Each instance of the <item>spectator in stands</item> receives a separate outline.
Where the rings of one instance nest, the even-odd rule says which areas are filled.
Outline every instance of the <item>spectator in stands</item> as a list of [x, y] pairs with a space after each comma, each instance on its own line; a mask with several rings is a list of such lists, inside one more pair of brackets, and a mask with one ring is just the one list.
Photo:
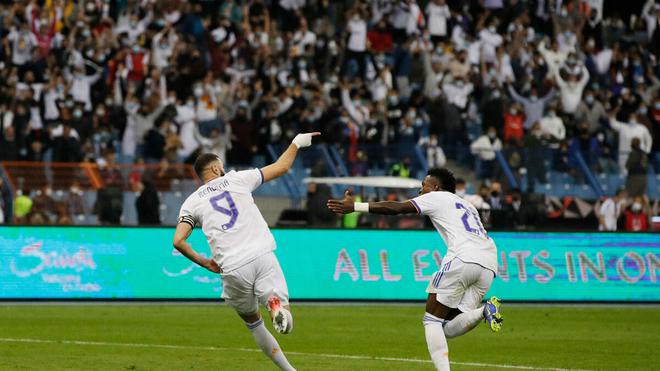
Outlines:
[[52, 196], [52, 186], [49, 184], [45, 184], [41, 189], [36, 192], [36, 195], [33, 199], [33, 204], [31, 210], [32, 213], [40, 213], [48, 219], [55, 217], [57, 203]]
[[650, 206], [648, 200], [645, 196], [636, 196], [625, 212], [625, 229], [629, 232], [644, 232], [649, 230], [649, 220]]
[[30, 190], [26, 189], [19, 190], [16, 193], [13, 206], [14, 216], [14, 224], [27, 224], [30, 213], [33, 205], [33, 201], [30, 197]]
[[472, 154], [477, 155], [480, 162], [480, 169], [479, 176], [483, 179], [488, 179], [493, 178], [496, 160], [496, 152], [502, 149], [502, 141], [497, 137], [497, 133], [495, 127], [490, 127], [487, 132], [487, 134], [481, 136], [473, 142], [471, 143], [470, 148]]
[[524, 124], [525, 118], [523, 113], [517, 104], [511, 104], [509, 110], [504, 115], [504, 131], [503, 135], [504, 143], [510, 146], [519, 146], [523, 140], [524, 134]]
[[525, 120], [524, 125], [524, 129], [530, 129], [534, 123], [541, 119], [548, 103], [553, 98], [555, 93], [554, 89], [550, 90], [545, 96], [539, 97], [536, 88], [532, 87], [527, 97], [518, 94], [513, 86], [509, 83], [507, 85], [509, 93], [513, 99], [515, 101], [524, 107]]
[[427, 18], [428, 29], [432, 43], [433, 42], [436, 46], [439, 42], [448, 40], [448, 22], [451, 16], [450, 10], [445, 0], [433, 0], [429, 1], [425, 9], [425, 14]]
[[460, 197], [465, 197], [467, 192], [466, 188], [466, 184], [467, 185], [465, 180], [461, 178], [457, 178], [456, 181], [455, 194]]
[[8, 126], [0, 129], [0, 160], [5, 161], [15, 161], [19, 160], [19, 153], [20, 149], [19, 144], [17, 140], [15, 128], [12, 126]]
[[412, 160], [410, 156], [405, 156], [402, 160], [392, 165], [389, 171], [389, 175], [392, 176], [406, 178], [411, 178], [411, 166]]
[[446, 163], [446, 157], [444, 152], [439, 144], [438, 138], [436, 134], [432, 134], [427, 137], [421, 137], [417, 145], [426, 150], [427, 164], [428, 168], [440, 167], [444, 167]]
[[344, 57], [344, 63], [342, 66], [342, 75], [347, 74], [350, 63], [355, 63], [357, 68], [357, 76], [366, 79], [367, 59], [367, 23], [363, 14], [363, 10], [360, 6], [356, 6], [349, 15], [349, 20], [346, 27], [348, 35], [346, 54]]
[[582, 95], [584, 88], [587, 84], [590, 76], [588, 70], [585, 66], [581, 66], [581, 71], [579, 75], [572, 73], [569, 74], [566, 80], [562, 77], [559, 71], [555, 71], [555, 80], [559, 88], [562, 107], [563, 112], [567, 114], [574, 114], [576, 111], [578, 106], [582, 99]]
[[[627, 157], [630, 137], [639, 137], [653, 164], [660, 170], [657, 97], [658, 12], [650, 0], [643, 8], [631, 3], [624, 15], [633, 14], [640, 22], [609, 15], [611, 8], [586, 7], [584, 1], [540, 2], [496, 0], [465, 8], [444, 0], [359, 2], [286, 0], [167, 2], [112, 1], [91, 11], [78, 12], [76, 2], [47, 1], [29, 2], [30, 11], [22, 11], [19, 2], [13, 2], [0, 25], [3, 48], [0, 54], [0, 160], [92, 161], [108, 151], [119, 153], [121, 162], [129, 163], [146, 156], [145, 136], [171, 105], [178, 112], [165, 134], [164, 156], [168, 162], [194, 161], [193, 152], [209, 138], [212, 128], [234, 145], [226, 159], [228, 166], [254, 166], [253, 159], [267, 154], [266, 145], [280, 146], [301, 126], [330, 133], [326, 140], [341, 147], [345, 162], [355, 161], [357, 152], [365, 145], [398, 147], [393, 152], [404, 153], [428, 132], [439, 136], [447, 158], [464, 164], [464, 146], [492, 125], [508, 147], [507, 161], [534, 150], [527, 138], [553, 95], [549, 82], [555, 79], [560, 101], [557, 110], [570, 139], [574, 136], [575, 126], [587, 121], [590, 134], [599, 138], [601, 170], [606, 171], [616, 150], [609, 127], [602, 125], [604, 108], [621, 107], [617, 120], [626, 123], [633, 114], [656, 138], [648, 148], [641, 135], [619, 135], [620, 156]], [[563, 161], [556, 161], [556, 170], [569, 171], [569, 142], [558, 143]], [[351, 74], [348, 104], [336, 83]], [[508, 95], [519, 104], [516, 116], [509, 113]], [[32, 14], [58, 15], [44, 23]], [[370, 168], [387, 159], [370, 156]], [[592, 84], [581, 101], [583, 86], [590, 78]], [[419, 120], [406, 119], [406, 113], [414, 111]], [[346, 40], [334, 40], [345, 29]], [[515, 85], [506, 90], [504, 84], [510, 79]], [[626, 160], [618, 158], [623, 173]], [[193, 135], [196, 126], [202, 136]]]
[[12, 205], [11, 194], [9, 188], [2, 177], [0, 175], [0, 224], [11, 224], [12, 220]]
[[82, 189], [80, 187], [80, 182], [74, 179], [66, 195], [64, 196], [63, 203], [69, 216], [74, 219], [83, 217], [85, 213], [85, 209]]
[[637, 115], [634, 113], [629, 116], [628, 122], [624, 122], [618, 121], [615, 117], [618, 110], [616, 110], [610, 113], [610, 127], [618, 133], [619, 140], [618, 152], [619, 150], [618, 163], [622, 172], [626, 171], [626, 165], [628, 157], [632, 149], [632, 142], [634, 138], [640, 138], [640, 149], [646, 153], [649, 153], [652, 147], [652, 138], [647, 128], [637, 121]]
[[52, 157], [54, 162], [78, 162], [82, 159], [81, 148], [78, 133], [66, 123], [65, 123], [54, 129], [51, 134], [54, 138], [52, 144], [53, 147], [52, 152]]
[[627, 195], [626, 191], [623, 189], [619, 189], [614, 196], [606, 199], [601, 203], [597, 213], [599, 220], [599, 231], [617, 231], [617, 224], [618, 220], [621, 215], [626, 203]]
[[598, 159], [600, 155], [600, 151], [597, 138], [589, 134], [589, 128], [588, 123], [584, 122], [578, 126], [577, 136], [571, 139], [569, 146], [569, 150], [570, 156], [569, 160], [571, 168], [575, 169], [575, 174], [582, 174], [582, 170], [579, 168], [579, 164], [576, 156], [579, 153], [588, 167], [592, 170], [596, 170], [598, 163]]
[[165, 120], [160, 120], [157, 124], [146, 133], [144, 140], [144, 144], [145, 162], [150, 163], [159, 163], [164, 158], [166, 142], [166, 137], [168, 130], [169, 123]]
[[160, 201], [157, 190], [154, 183], [149, 177], [142, 178], [140, 195], [136, 198], [136, 208], [138, 216], [138, 224], [143, 225], [160, 225]]
[[641, 149], [641, 142], [639, 138], [633, 138], [631, 145], [632, 150], [626, 162], [626, 168], [628, 174], [625, 187], [627, 192], [631, 197], [635, 197], [643, 195], [646, 193], [647, 183], [647, 177], [649, 161], [647, 154]]
[[549, 148], [555, 149], [559, 148], [559, 143], [565, 139], [566, 135], [566, 130], [562, 119], [557, 115], [555, 106], [549, 106], [545, 116], [539, 121], [540, 127], [543, 135], [548, 139], [549, 143]]
[[577, 122], [586, 122], [588, 125], [589, 132], [592, 136], [599, 130], [601, 129], [601, 123], [606, 121], [608, 118], [607, 114], [603, 105], [599, 100], [597, 100], [593, 91], [587, 90], [585, 93], [584, 99], [579, 103], [574, 116]]
[[97, 191], [97, 198], [94, 207], [94, 212], [98, 217], [99, 223], [104, 224], [115, 225], [120, 223], [122, 212], [123, 214], [123, 178], [115, 161], [115, 154], [108, 151], [102, 159], [97, 160], [100, 170], [101, 177], [104, 183], [103, 187]]
[[547, 159], [547, 139], [542, 130], [540, 125], [537, 121], [532, 127], [530, 132], [524, 138], [526, 150], [524, 160], [525, 158], [525, 166], [527, 174], [527, 193], [533, 193], [535, 189], [535, 182], [543, 183], [547, 183], [546, 175], [547, 169], [546, 163]]

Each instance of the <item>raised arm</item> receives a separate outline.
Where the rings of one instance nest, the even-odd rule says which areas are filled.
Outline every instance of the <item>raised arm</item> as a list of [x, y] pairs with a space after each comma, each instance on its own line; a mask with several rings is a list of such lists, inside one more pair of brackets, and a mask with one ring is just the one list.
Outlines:
[[182, 217], [176, 227], [175, 234], [173, 240], [173, 244], [176, 249], [187, 258], [200, 266], [205, 268], [214, 273], [220, 273], [220, 269], [216, 262], [211, 259], [206, 258], [200, 255], [192, 249], [192, 246], [187, 241], [187, 239], [190, 235], [193, 229], [192, 223], [184, 217]]
[[385, 215], [414, 214], [418, 213], [418, 209], [416, 208], [411, 200], [401, 201], [402, 202], [392, 201], [370, 202], [363, 203], [361, 202], [355, 202], [350, 190], [345, 190], [344, 199], [340, 200], [327, 200], [327, 207], [332, 211], [338, 214], [348, 214], [356, 211], [361, 212], [366, 212]]
[[518, 94], [513, 86], [510, 83], [506, 85], [509, 93], [513, 99], [514, 100], [519, 103], [524, 104], [525, 104], [527, 100], [523, 97]]
[[297, 155], [299, 149], [310, 146], [311, 145], [312, 137], [320, 135], [320, 131], [311, 133], [298, 134], [293, 140], [291, 145], [287, 149], [278, 159], [276, 162], [261, 169], [263, 176], [263, 182], [267, 182], [282, 176], [288, 172], [292, 165]]

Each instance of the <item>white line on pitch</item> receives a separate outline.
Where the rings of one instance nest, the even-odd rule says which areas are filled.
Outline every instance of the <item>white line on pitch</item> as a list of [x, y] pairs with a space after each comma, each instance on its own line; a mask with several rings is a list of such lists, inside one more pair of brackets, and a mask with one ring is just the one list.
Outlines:
[[[160, 344], [136, 343], [124, 343], [91, 341], [69, 340], [55, 340], [23, 338], [0, 338], [0, 342], [27, 343], [58, 344], [98, 346], [109, 346], [143, 348], [180, 349], [218, 351], [231, 351], [252, 352], [261, 353], [261, 350], [248, 348], [237, 348], [206, 346], [199, 346]], [[286, 351], [285, 354], [292, 355], [327, 358], [364, 360], [389, 361], [408, 363], [431, 363], [431, 361], [422, 359], [412, 358], [384, 357], [374, 356], [313, 353], [290, 351]], [[493, 364], [470, 362], [461, 362], [451, 361], [452, 364], [464, 366], [511, 369], [533, 370], [554, 371], [590, 371], [588, 370], [559, 368], [538, 367], [518, 365]]]

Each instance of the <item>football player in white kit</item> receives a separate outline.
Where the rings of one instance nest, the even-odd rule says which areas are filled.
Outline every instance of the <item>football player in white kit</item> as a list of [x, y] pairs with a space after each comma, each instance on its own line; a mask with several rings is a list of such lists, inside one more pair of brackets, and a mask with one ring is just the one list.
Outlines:
[[[312, 137], [321, 133], [297, 134], [292, 143], [276, 162], [261, 169], [225, 172], [222, 162], [216, 154], [201, 154], [194, 164], [195, 172], [204, 184], [188, 197], [182, 204], [173, 242], [175, 248], [190, 260], [207, 269], [222, 276], [223, 297], [245, 322], [261, 350], [282, 370], [293, 370], [276, 340], [265, 327], [259, 312], [259, 303], [267, 307], [275, 329], [282, 334], [289, 334], [293, 327], [293, 320], [288, 303], [288, 290], [284, 276], [274, 252], [276, 245], [273, 237], [251, 194], [261, 184], [282, 176], [290, 169], [300, 148], [311, 146]], [[206, 258], [196, 253], [186, 240], [195, 226], [201, 226], [211, 250], [211, 258]]]
[[449, 370], [448, 347], [446, 338], [452, 338], [466, 333], [484, 320], [494, 332], [500, 331], [502, 319], [499, 300], [493, 296], [482, 306], [482, 300], [489, 289], [497, 271], [497, 250], [494, 242], [487, 234], [473, 205], [455, 194], [455, 178], [449, 170], [435, 168], [430, 170], [424, 180], [418, 197], [400, 202], [371, 202], [367, 203], [355, 202], [348, 190], [343, 200], [328, 200], [328, 208], [340, 215], [356, 211], [390, 215], [415, 213], [429, 216], [434, 226], [447, 246], [447, 252], [442, 261], [440, 270], [434, 274], [427, 288], [428, 297], [423, 321], [428, 349], [433, 362], [438, 370]]

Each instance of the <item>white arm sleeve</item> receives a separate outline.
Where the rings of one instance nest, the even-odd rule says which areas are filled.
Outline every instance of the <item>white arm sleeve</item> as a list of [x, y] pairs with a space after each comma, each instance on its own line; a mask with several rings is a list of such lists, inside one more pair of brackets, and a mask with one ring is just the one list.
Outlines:
[[250, 192], [254, 191], [258, 187], [264, 182], [263, 174], [260, 169], [254, 169], [248, 170], [240, 171], [236, 173], [237, 178], [248, 188]]

